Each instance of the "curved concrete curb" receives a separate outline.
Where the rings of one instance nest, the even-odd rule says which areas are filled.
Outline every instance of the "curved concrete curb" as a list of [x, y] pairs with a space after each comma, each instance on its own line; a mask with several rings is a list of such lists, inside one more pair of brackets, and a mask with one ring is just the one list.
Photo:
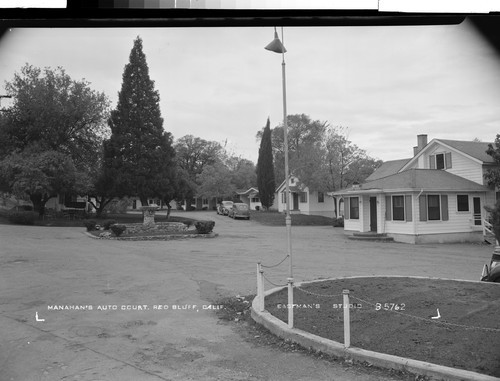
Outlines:
[[[374, 365], [384, 368], [402, 370], [440, 380], [461, 381], [461, 380], [480, 381], [499, 381], [500, 379], [495, 377], [421, 361], [371, 351], [353, 347], [345, 348], [343, 344], [335, 341], [326, 339], [316, 335], [294, 328], [289, 328], [287, 324], [272, 315], [266, 311], [260, 312], [258, 306], [258, 300], [256, 296], [252, 302], [251, 313], [252, 318], [258, 323], [262, 325], [274, 334], [284, 339], [292, 341], [308, 348], [342, 358], [363, 362], [368, 362]], [[333, 280], [359, 278], [368, 278], [371, 276], [360, 276], [356, 277], [333, 278], [317, 280], [310, 282], [303, 282], [295, 284], [298, 286], [304, 284]], [[278, 287], [265, 292], [265, 297], [272, 294], [287, 288], [285, 287]], [[417, 277], [405, 277], [410, 278], [452, 280], [456, 280], [454, 279]], [[391, 276], [375, 276], [378, 277], [393, 277]]]

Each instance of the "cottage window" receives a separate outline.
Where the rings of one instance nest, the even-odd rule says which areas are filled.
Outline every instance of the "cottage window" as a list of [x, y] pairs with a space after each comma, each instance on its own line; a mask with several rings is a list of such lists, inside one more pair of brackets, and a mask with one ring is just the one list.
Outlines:
[[439, 220], [441, 219], [440, 210], [440, 200], [439, 195], [428, 195], [428, 220]]
[[349, 200], [349, 214], [351, 219], [359, 219], [359, 197], [350, 197]]
[[137, 200], [134, 199], [132, 203], [132, 207], [133, 209], [137, 209]]
[[393, 196], [392, 199], [393, 202], [392, 219], [398, 221], [404, 221], [405, 219], [405, 203], [404, 196]]
[[286, 191], [284, 191], [281, 193], [282, 197], [282, 203], [285, 204], [286, 204]]
[[318, 203], [324, 203], [324, 193], [322, 192], [318, 192]]
[[444, 154], [437, 154], [436, 157], [436, 169], [444, 169], [445, 167], [445, 165]]
[[452, 168], [452, 157], [451, 152], [447, 152], [445, 153], [441, 153], [434, 155], [430, 155], [429, 158], [429, 168], [432, 169], [440, 169], [438, 170]]
[[253, 197], [252, 199], [251, 197], [251, 201], [252, 203], [256, 203], [260, 202], [260, 199], [258, 197]]
[[307, 201], [307, 193], [305, 192], [300, 192], [300, 202], [302, 203], [306, 203]]
[[468, 195], [457, 195], [457, 210], [460, 212], [468, 212], [469, 210], [469, 199]]

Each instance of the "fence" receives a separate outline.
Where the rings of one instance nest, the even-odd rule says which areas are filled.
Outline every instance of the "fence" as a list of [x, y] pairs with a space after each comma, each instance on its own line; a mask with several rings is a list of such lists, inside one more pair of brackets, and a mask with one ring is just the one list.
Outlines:
[[379, 303], [374, 303], [360, 297], [351, 295], [349, 290], [345, 289], [339, 294], [330, 295], [311, 292], [300, 287], [294, 287], [292, 279], [288, 278], [287, 284], [277, 284], [269, 280], [264, 273], [264, 269], [274, 268], [282, 264], [288, 257], [287, 255], [282, 261], [275, 265], [271, 266], [265, 266], [257, 262], [257, 296], [259, 313], [265, 311], [265, 289], [264, 280], [276, 287], [288, 287], [288, 327], [293, 329], [293, 316], [294, 312], [293, 303], [293, 295], [294, 289], [304, 293], [323, 298], [337, 298], [342, 296], [343, 300], [343, 320], [344, 342], [344, 347], [349, 348], [351, 344], [351, 324], [350, 312], [351, 300], [353, 299], [372, 307], [376, 310], [383, 310], [391, 313], [395, 313], [410, 318], [444, 327], [450, 327], [485, 331], [490, 332], [500, 332], [500, 328], [493, 328], [473, 326], [458, 324], [440, 320], [439, 311], [437, 316], [427, 318], [410, 314], [403, 312], [398, 304], [390, 303], [386, 303], [383, 305]]

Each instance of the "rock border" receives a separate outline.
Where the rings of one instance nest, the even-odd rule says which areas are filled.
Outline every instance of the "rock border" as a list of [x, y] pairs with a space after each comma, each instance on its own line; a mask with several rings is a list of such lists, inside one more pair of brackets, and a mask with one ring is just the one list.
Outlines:
[[[458, 369], [417, 360], [352, 347], [344, 349], [344, 344], [309, 333], [296, 328], [289, 328], [287, 324], [272, 315], [267, 311], [260, 312], [258, 307], [259, 299], [255, 296], [251, 308], [251, 316], [256, 323], [260, 324], [279, 337], [296, 343], [304, 347], [323, 352], [340, 358], [362, 362], [368, 362], [376, 366], [389, 369], [404, 370], [419, 375], [430, 377], [434, 379], [454, 381], [468, 380], [473, 381], [499, 381], [499, 378], [470, 371]], [[354, 276], [350, 277], [330, 278], [296, 283], [296, 286], [313, 283], [335, 280], [363, 278], [410, 278], [443, 280], [467, 282], [484, 283], [480, 281], [475, 281], [429, 277], [411, 276]], [[270, 289], [263, 294], [267, 296], [287, 288], [286, 286]]]
[[125, 237], [116, 237], [112, 236], [104, 237], [99, 237], [92, 234], [88, 232], [83, 232], [88, 236], [94, 239], [101, 240], [106, 240], [129, 241], [160, 241], [177, 240], [191, 238], [213, 238], [218, 237], [218, 233], [198, 234], [200, 233], [192, 234], [174, 234], [151, 236]]

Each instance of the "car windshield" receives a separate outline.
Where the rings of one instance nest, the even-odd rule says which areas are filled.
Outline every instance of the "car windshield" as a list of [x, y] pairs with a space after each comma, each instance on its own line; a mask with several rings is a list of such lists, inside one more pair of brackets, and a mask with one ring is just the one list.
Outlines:
[[236, 207], [241, 210], [245, 210], [249, 208], [248, 207], [246, 204], [237, 204]]
[[231, 201], [224, 201], [223, 200], [222, 205], [227, 206], [229, 206], [233, 204], [233, 202]]

